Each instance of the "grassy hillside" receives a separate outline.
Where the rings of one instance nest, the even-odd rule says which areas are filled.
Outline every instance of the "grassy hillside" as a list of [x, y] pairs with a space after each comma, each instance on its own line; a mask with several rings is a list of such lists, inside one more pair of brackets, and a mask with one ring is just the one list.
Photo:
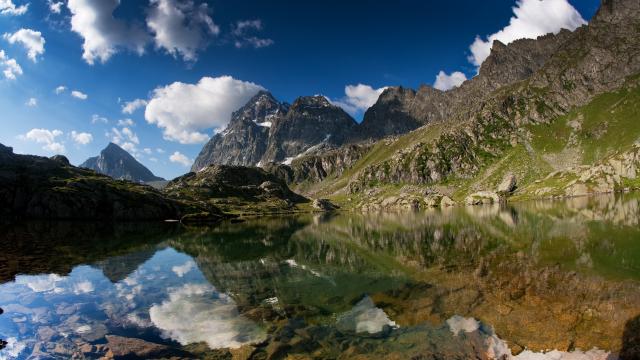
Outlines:
[[[518, 129], [518, 143], [508, 149], [498, 158], [485, 164], [477, 174], [470, 179], [453, 178], [439, 184], [424, 186], [443, 190], [457, 200], [462, 200], [467, 194], [480, 190], [493, 189], [509, 171], [517, 176], [519, 190], [515, 195], [523, 195], [522, 190], [530, 186], [529, 191], [537, 186], [533, 185], [559, 187], [574, 179], [570, 176], [542, 181], [552, 172], [593, 165], [612, 155], [629, 150], [635, 142], [640, 141], [640, 87], [638, 83], [639, 76], [634, 76], [620, 90], [599, 95], [586, 105], [574, 109], [567, 114], [544, 123], [530, 124]], [[410, 149], [414, 146], [435, 141], [447, 128], [449, 124], [439, 123], [430, 125], [394, 139], [380, 141], [358, 162], [339, 177], [329, 178], [318, 184], [308, 185], [305, 190], [319, 196], [328, 196], [342, 202], [349, 198], [360, 198], [359, 194], [347, 196], [345, 189], [354, 175], [368, 166], [381, 163], [393, 157], [400, 151]], [[397, 193], [406, 184], [390, 184], [381, 186], [379, 190], [387, 194]]]

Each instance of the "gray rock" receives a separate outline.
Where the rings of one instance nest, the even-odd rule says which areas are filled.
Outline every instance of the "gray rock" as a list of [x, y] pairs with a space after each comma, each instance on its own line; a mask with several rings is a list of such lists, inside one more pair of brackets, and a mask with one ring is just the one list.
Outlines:
[[331, 202], [330, 200], [326, 199], [315, 199], [312, 204], [313, 208], [324, 211], [330, 211], [338, 209], [339, 207]]
[[511, 193], [515, 190], [517, 181], [515, 175], [511, 173], [508, 173], [503, 179], [496, 189], [498, 193], [506, 194]]

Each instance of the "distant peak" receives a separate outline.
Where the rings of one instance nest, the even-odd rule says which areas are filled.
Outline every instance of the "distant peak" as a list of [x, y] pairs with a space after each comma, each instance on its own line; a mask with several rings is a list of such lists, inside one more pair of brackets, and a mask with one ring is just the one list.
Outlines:
[[294, 102], [293, 107], [305, 106], [310, 107], [308, 106], [315, 107], [333, 107], [333, 105], [329, 102], [325, 96], [321, 95], [316, 95], [312, 96], [306, 96], [297, 98]]

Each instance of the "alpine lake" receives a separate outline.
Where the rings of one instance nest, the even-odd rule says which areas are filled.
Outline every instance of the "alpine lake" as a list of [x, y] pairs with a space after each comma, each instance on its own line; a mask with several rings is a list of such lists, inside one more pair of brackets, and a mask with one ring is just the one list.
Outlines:
[[0, 227], [0, 337], [3, 341], [0, 359], [137, 358], [254, 359], [633, 359], [640, 355], [640, 194], [619, 194], [554, 201], [527, 202], [502, 206], [455, 207], [422, 212], [372, 213], [343, 212], [260, 218], [225, 222], [215, 227], [191, 228], [169, 223], [119, 223], [31, 222]]

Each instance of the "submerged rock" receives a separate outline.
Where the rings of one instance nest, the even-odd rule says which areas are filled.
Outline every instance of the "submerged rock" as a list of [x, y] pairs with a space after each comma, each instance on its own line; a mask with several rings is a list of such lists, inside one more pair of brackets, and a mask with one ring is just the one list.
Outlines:
[[470, 195], [465, 198], [465, 205], [472, 205], [493, 204], [499, 203], [502, 201], [502, 197], [498, 193], [491, 191], [480, 191]]

